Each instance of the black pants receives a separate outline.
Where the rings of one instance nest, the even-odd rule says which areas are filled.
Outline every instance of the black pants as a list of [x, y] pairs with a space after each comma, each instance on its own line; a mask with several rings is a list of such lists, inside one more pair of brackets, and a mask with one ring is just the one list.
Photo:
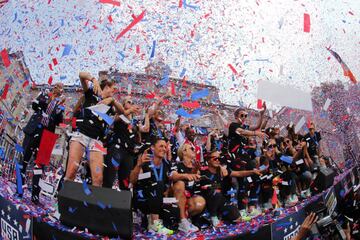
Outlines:
[[128, 182], [129, 176], [134, 164], [134, 160], [135, 156], [127, 151], [121, 148], [117, 148], [115, 144], [114, 144], [109, 147], [107, 151], [108, 153], [105, 158], [105, 162], [106, 166], [104, 169], [103, 178], [103, 187], [112, 188], [116, 176], [116, 172], [118, 174], [119, 188], [123, 190], [128, 190], [128, 185], [124, 182]]
[[224, 221], [231, 222], [239, 218], [240, 215], [237, 206], [227, 204], [227, 200], [226, 199], [223, 195], [222, 193], [211, 193], [205, 195], [206, 205], [207, 209], [209, 212], [211, 217], [214, 216], [221, 216], [221, 217]]
[[[21, 168], [21, 174], [22, 184], [26, 183], [25, 182], [26, 170], [28, 165], [32, 159], [36, 159], [37, 154], [38, 152], [42, 134], [43, 130], [43, 128], [37, 128], [34, 134], [32, 135], [25, 134], [25, 137], [23, 143], [24, 154], [19, 163], [19, 164]], [[44, 166], [36, 166], [35, 164], [34, 169], [34, 173], [32, 181], [32, 200], [37, 201], [38, 201], [39, 195], [41, 190], [39, 186], [39, 181], [42, 175], [43, 174], [34, 174], [37, 172], [36, 170], [43, 172], [44, 168]], [[34, 158], [31, 157], [34, 156]]]
[[146, 228], [148, 223], [147, 220], [146, 215], [151, 214], [158, 214], [160, 218], [163, 222], [164, 226], [170, 229], [177, 229], [178, 225], [178, 222], [180, 218], [180, 211], [177, 205], [175, 204], [163, 204], [163, 196], [160, 194], [156, 194], [155, 197], [148, 197], [144, 199], [140, 199], [135, 196], [135, 202], [134, 204], [136, 209], [138, 209], [144, 214], [144, 218], [142, 220], [142, 225], [145, 229]]
[[281, 175], [282, 180], [286, 182], [287, 182], [288, 185], [284, 184], [280, 184], [280, 189], [279, 187], [280, 192], [280, 196], [284, 199], [286, 199], [286, 197], [292, 194], [296, 194], [296, 181], [298, 181], [298, 178], [295, 172], [287, 171], [282, 174]]

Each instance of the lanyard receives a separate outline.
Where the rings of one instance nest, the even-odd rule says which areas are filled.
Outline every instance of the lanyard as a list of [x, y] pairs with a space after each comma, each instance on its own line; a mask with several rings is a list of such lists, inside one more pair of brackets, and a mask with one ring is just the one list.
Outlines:
[[155, 165], [154, 166], [154, 162], [152, 162], [153, 167], [152, 168], [153, 171], [157, 182], [158, 182], [162, 181], [163, 175], [163, 162], [161, 163], [160, 168], [160, 174], [157, 173], [159, 172], [155, 169], [157, 169]]

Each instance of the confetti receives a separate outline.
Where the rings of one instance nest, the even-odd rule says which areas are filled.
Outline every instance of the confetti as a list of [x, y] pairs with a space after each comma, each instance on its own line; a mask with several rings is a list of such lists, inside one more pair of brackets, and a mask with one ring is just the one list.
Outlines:
[[121, 32], [120, 33], [116, 38], [115, 41], [117, 41], [124, 35], [133, 27], [142, 20], [142, 19], [145, 15], [145, 12], [147, 11], [143, 11], [139, 16], [134, 19], [132, 23], [131, 23]]
[[100, 3], [110, 4], [114, 6], [120, 6], [120, 2], [112, 0], [99, 0]]
[[3, 63], [6, 68], [10, 66], [11, 63], [9, 57], [8, 53], [6, 49], [3, 49], [1, 52], [1, 56]]
[[10, 86], [9, 84], [5, 84], [5, 85], [2, 92], [1, 99], [5, 100], [7, 97], [7, 96]]
[[72, 45], [66, 44], [64, 47], [63, 54], [62, 52], [62, 57], [69, 55], [72, 48]]
[[304, 32], [310, 32], [310, 15], [306, 13], [304, 13]]
[[193, 93], [191, 96], [191, 98], [193, 101], [201, 98], [207, 97], [209, 95], [209, 91], [206, 87], [206, 89], [201, 90]]

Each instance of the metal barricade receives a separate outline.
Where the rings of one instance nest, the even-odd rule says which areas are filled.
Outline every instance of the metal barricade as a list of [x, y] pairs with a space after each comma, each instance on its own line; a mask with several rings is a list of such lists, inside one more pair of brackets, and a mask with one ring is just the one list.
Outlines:
[[15, 172], [16, 166], [15, 159], [19, 159], [22, 158], [22, 153], [16, 151], [16, 142], [9, 135], [5, 134], [3, 134], [0, 138], [0, 160], [1, 158], [0, 165], [1, 173], [2, 177], [12, 182], [16, 182], [16, 177]]

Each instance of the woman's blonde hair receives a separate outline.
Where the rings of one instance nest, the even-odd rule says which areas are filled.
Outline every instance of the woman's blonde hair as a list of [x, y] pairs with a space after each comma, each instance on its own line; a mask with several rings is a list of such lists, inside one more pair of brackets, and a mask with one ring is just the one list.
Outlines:
[[186, 145], [191, 145], [189, 143], [186, 143], [182, 144], [179, 148], [177, 152], [177, 155], [182, 162], [183, 159], [183, 152], [185, 148]]

